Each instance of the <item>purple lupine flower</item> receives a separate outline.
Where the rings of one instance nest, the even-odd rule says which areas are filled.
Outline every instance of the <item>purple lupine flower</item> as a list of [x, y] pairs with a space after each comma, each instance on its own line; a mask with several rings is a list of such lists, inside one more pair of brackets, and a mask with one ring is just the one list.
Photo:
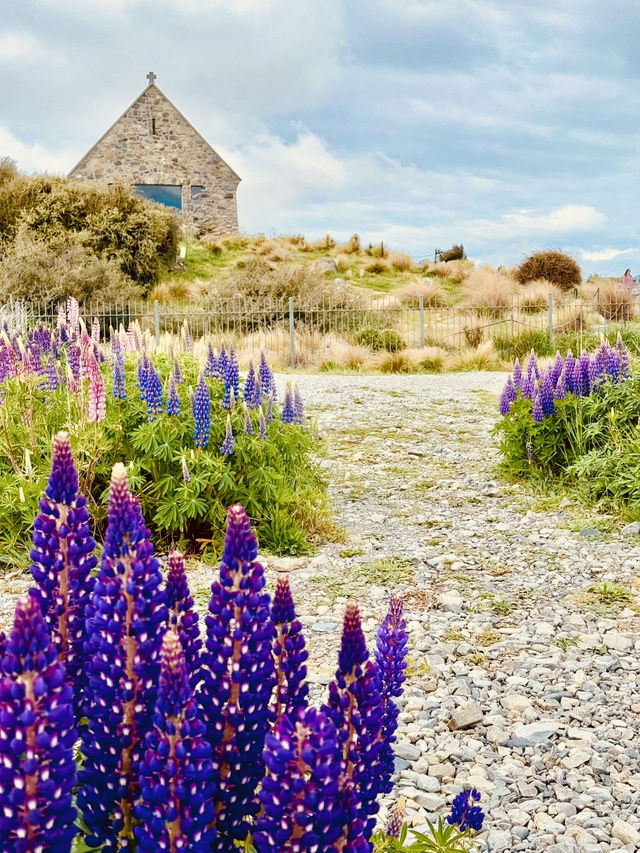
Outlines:
[[527, 376], [533, 376], [535, 380], [540, 380], [540, 374], [536, 355], [534, 350], [532, 349], [530, 353], [527, 365]]
[[563, 368], [558, 379], [554, 392], [554, 397], [558, 400], [565, 399], [566, 393], [566, 380], [565, 369]]
[[260, 407], [259, 422], [259, 433], [258, 431], [259, 437], [263, 440], [267, 438], [267, 424], [264, 413], [262, 407]]
[[384, 783], [381, 771], [381, 753], [384, 743], [382, 731], [383, 725], [382, 701], [378, 669], [369, 658], [362, 629], [358, 607], [356, 601], [349, 601], [346, 608], [338, 668], [334, 679], [329, 685], [329, 700], [323, 709], [335, 723], [346, 764], [342, 782], [344, 799], [348, 822], [344, 828], [343, 841], [347, 849], [368, 850], [367, 841], [373, 830], [377, 808], [377, 796]]
[[224, 441], [220, 448], [220, 452], [224, 455], [229, 456], [234, 453], [235, 443], [231, 423], [230, 415], [227, 415], [226, 428]]
[[512, 377], [510, 375], [501, 394], [499, 406], [500, 414], [504, 416], [509, 414], [512, 405], [517, 398], [517, 392], [512, 381]]
[[203, 374], [199, 379], [192, 405], [194, 421], [194, 428], [193, 439], [196, 447], [204, 447], [208, 446], [210, 429], [210, 398], [209, 389]]
[[591, 393], [590, 364], [590, 359], [587, 351], [583, 350], [578, 362], [580, 366], [582, 395], [587, 396]]
[[516, 357], [513, 369], [513, 384], [516, 389], [522, 389], [523, 381], [524, 378], [521, 366], [518, 358]]
[[225, 388], [223, 398], [220, 404], [221, 408], [230, 412], [235, 408], [236, 402], [236, 397], [232, 383], [227, 378], [224, 380], [225, 384]]
[[604, 362], [605, 356], [605, 348], [604, 344], [602, 344], [594, 353], [589, 362], [589, 379], [592, 387], [601, 384], [605, 378], [605, 366]]
[[385, 831], [387, 838], [399, 838], [402, 828], [404, 820], [406, 799], [403, 797], [399, 797], [392, 808]]
[[73, 343], [68, 346], [67, 355], [68, 364], [71, 370], [74, 379], [77, 380], [80, 378], [80, 362], [81, 352], [80, 347]]
[[173, 378], [176, 385], [182, 384], [183, 380], [178, 360], [174, 357], [173, 364]]
[[303, 399], [296, 384], [294, 387], [294, 416], [293, 420], [295, 423], [302, 424], [304, 423], [304, 404]]
[[26, 368], [32, 373], [41, 375], [45, 373], [45, 370], [42, 361], [40, 350], [35, 346], [27, 347], [26, 354]]
[[564, 366], [564, 361], [559, 350], [556, 353], [554, 362], [551, 371], [552, 384], [555, 386], [557, 383]]
[[194, 602], [189, 590], [183, 554], [177, 550], [169, 553], [167, 564], [167, 577], [165, 589], [167, 607], [169, 614], [169, 626], [178, 632], [184, 654], [190, 684], [194, 690], [200, 679], [200, 659], [202, 644], [198, 623], [198, 614], [194, 607]]
[[613, 381], [617, 381], [619, 373], [619, 362], [618, 351], [607, 342], [603, 349], [603, 360], [605, 372]]
[[260, 383], [261, 391], [264, 396], [268, 395], [271, 389], [272, 375], [264, 351], [261, 354], [260, 363], [258, 372]]
[[175, 378], [173, 374], [170, 378], [167, 396], [166, 407], [166, 413], [171, 416], [174, 416], [179, 414], [181, 410], [181, 405], [177, 390]]
[[181, 463], [183, 482], [187, 483], [191, 481], [191, 477], [187, 463], [184, 454], [181, 458]]
[[542, 421], [545, 417], [542, 405], [540, 394], [537, 385], [534, 388], [532, 400], [532, 415], [534, 422], [538, 423]]
[[125, 375], [124, 356], [119, 341], [114, 338], [112, 349], [112, 365], [113, 395], [115, 399], [126, 399], [125, 380]]
[[252, 435], [254, 431], [249, 410], [246, 404], [244, 406], [244, 433], [247, 435]]
[[141, 401], [146, 401], [149, 393], [149, 374], [150, 362], [147, 355], [143, 354], [138, 361], [137, 368], [137, 381], [139, 388], [139, 396]]
[[214, 766], [220, 778], [216, 807], [216, 824], [219, 834], [216, 850], [222, 853], [235, 850], [233, 839], [245, 839], [248, 827], [247, 820], [257, 813], [255, 790], [265, 774], [262, 752], [269, 727], [269, 705], [275, 681], [275, 675], [271, 649], [274, 630], [269, 610], [269, 597], [264, 591], [265, 582], [263, 566], [256, 561], [258, 546], [243, 506], [235, 505], [228, 509], [228, 522], [219, 579], [214, 582], [206, 621], [207, 631], [206, 646], [202, 656], [202, 680], [199, 690], [200, 705], [207, 728], [207, 737], [214, 749]]
[[273, 397], [274, 388], [272, 387], [267, 398], [266, 404], [266, 408], [265, 417], [267, 423], [271, 423], [273, 420], [273, 407], [274, 395]]
[[67, 683], [64, 666], [59, 662], [56, 649], [50, 638], [39, 603], [32, 595], [17, 603], [13, 630], [6, 646], [0, 669], [0, 847], [8, 853], [46, 851], [68, 853], [77, 829], [75, 825], [76, 811], [71, 798], [76, 776], [74, 745], [77, 736], [74, 719], [72, 687]]
[[256, 408], [255, 403], [256, 376], [253, 363], [254, 362], [250, 361], [246, 379], [245, 380], [243, 392], [243, 397], [245, 404], [251, 408]]
[[535, 380], [532, 375], [528, 374], [523, 380], [521, 390], [523, 398], [528, 399], [532, 399], [535, 392], [536, 386]]
[[565, 366], [564, 368], [565, 372], [566, 390], [571, 393], [575, 393], [574, 370], [575, 372], [575, 359], [570, 348], [565, 359]]
[[271, 609], [271, 614], [275, 629], [273, 652], [277, 682], [273, 697], [273, 718], [276, 723], [284, 713], [289, 715], [290, 719], [294, 719], [298, 709], [306, 707], [308, 694], [308, 686], [306, 682], [307, 669], [305, 663], [308, 658], [301, 623], [297, 618], [291, 593], [288, 576], [279, 575], [277, 581]]
[[261, 407], [263, 395], [261, 381], [259, 374], [255, 378], [254, 390], [251, 402], [250, 408], [254, 409], [258, 409]]
[[480, 801], [480, 793], [475, 789], [465, 789], [456, 796], [453, 801], [451, 813], [447, 818], [448, 824], [457, 826], [462, 833], [468, 828], [477, 832], [481, 831], [484, 819], [484, 814], [481, 807], [473, 804]]
[[580, 358], [574, 361], [573, 372], [572, 390], [575, 396], [582, 396], [585, 394], [585, 390], [583, 382], [583, 372]]
[[619, 362], [619, 368], [618, 375], [619, 379], [624, 379], [629, 375], [630, 369], [630, 363], [628, 350], [624, 343], [620, 332], [618, 332], [616, 344], [616, 348]]
[[403, 611], [403, 602], [401, 598], [391, 597], [388, 611], [378, 630], [375, 658], [379, 676], [383, 715], [382, 734], [384, 744], [380, 756], [380, 775], [379, 792], [384, 793], [391, 792], [393, 785], [391, 779], [394, 772], [394, 754], [393, 747], [399, 712], [394, 700], [402, 695], [402, 685], [406, 679], [408, 644], [408, 636]]
[[295, 416], [294, 403], [291, 385], [288, 381], [286, 388], [281, 414], [281, 419], [283, 423], [290, 423], [294, 422]]
[[54, 391], [60, 386], [60, 379], [56, 363], [56, 360], [53, 356], [49, 356], [46, 364], [45, 371], [47, 379], [46, 382], [46, 390], [50, 391]]
[[262, 808], [253, 833], [253, 841], [259, 853], [309, 853], [334, 853], [337, 849], [356, 850], [355, 847], [336, 847], [348, 819], [344, 811], [339, 780], [344, 763], [340, 754], [340, 746], [335, 726], [326, 714], [313, 708], [301, 709], [291, 717], [285, 715], [278, 722], [273, 733], [267, 735], [264, 752], [267, 772], [261, 787], [259, 797]]
[[215, 353], [213, 348], [211, 344], [208, 345], [204, 374], [206, 377], [215, 378], [217, 374], [217, 361]]
[[228, 370], [229, 366], [229, 360], [225, 346], [223, 341], [220, 351], [217, 362], [218, 376], [224, 380], [226, 380]]
[[189, 329], [188, 324], [185, 318], [183, 325], [183, 339], [185, 352], [191, 353], [193, 349], [193, 343], [191, 335]]
[[210, 747], [205, 738], [205, 727], [199, 718], [197, 703], [193, 696], [179, 636], [169, 629], [163, 638], [158, 692], [153, 715], [153, 724], [145, 739], [145, 747], [139, 770], [140, 800], [134, 812], [141, 823], [134, 830], [140, 853], [157, 853], [161, 851], [184, 851], [190, 853], [210, 853], [216, 840], [213, 797], [215, 791]]
[[540, 403], [544, 416], [552, 416], [555, 414], [554, 397], [554, 387], [550, 370], [545, 370], [542, 375], [542, 378], [540, 390]]
[[108, 518], [100, 567], [95, 583], [91, 604], [87, 609], [88, 629], [87, 655], [90, 667], [86, 707], [87, 723], [81, 731], [84, 766], [79, 775], [78, 803], [89, 831], [86, 840], [88, 847], [101, 847], [105, 853], [132, 849], [133, 825], [133, 807], [138, 791], [138, 774], [145, 736], [150, 729], [158, 682], [162, 630], [167, 618], [164, 593], [161, 589], [161, 573], [137, 499], [131, 494], [124, 465], [117, 462], [112, 471], [109, 497]]
[[78, 479], [72, 456], [68, 432], [58, 432], [53, 439], [52, 467], [44, 495], [40, 500], [39, 513], [34, 520], [33, 540], [30, 571], [37, 586], [30, 592], [40, 603], [52, 640], [74, 689], [76, 705], [79, 709], [86, 680], [87, 658], [85, 652], [87, 637], [85, 608], [90, 598], [93, 584], [90, 575], [97, 562], [94, 552], [95, 544], [90, 532], [86, 497], [78, 492]]
[[147, 420], [152, 421], [154, 417], [162, 412], [163, 406], [163, 400], [162, 381], [153, 363], [149, 359], [149, 366], [147, 374], [147, 392], [146, 396], [147, 408]]

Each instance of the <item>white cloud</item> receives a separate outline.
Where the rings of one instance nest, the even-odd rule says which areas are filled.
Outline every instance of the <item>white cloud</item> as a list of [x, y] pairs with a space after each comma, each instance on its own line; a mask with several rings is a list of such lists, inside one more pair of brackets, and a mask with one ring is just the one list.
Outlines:
[[496, 220], [482, 219], [465, 223], [465, 227], [477, 236], [498, 239], [510, 239], [515, 237], [538, 236], [550, 237], [570, 233], [596, 230], [602, 227], [606, 221], [606, 216], [591, 205], [569, 204], [543, 214], [537, 213], [527, 210], [516, 211], [504, 214]]
[[612, 260], [617, 257], [637, 251], [636, 249], [632, 248], [620, 250], [611, 248], [602, 250], [594, 251], [580, 250], [581, 257], [586, 260], [595, 262]]
[[67, 173], [74, 164], [78, 158], [74, 158], [74, 153], [70, 151], [61, 151], [55, 152], [47, 149], [39, 143], [25, 143], [12, 134], [6, 127], [0, 125], [0, 156], [7, 156], [15, 160], [21, 172], [30, 172]]
[[44, 50], [39, 41], [30, 34], [25, 32], [16, 31], [14, 32], [7, 32], [0, 34], [0, 62], [11, 62], [19, 60], [22, 61], [33, 59], [44, 53]]

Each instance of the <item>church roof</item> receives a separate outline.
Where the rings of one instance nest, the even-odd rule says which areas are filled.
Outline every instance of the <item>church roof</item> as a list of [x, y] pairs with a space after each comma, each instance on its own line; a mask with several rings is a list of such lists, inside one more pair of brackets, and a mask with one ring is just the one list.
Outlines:
[[165, 94], [155, 83], [156, 76], [153, 72], [149, 72], [147, 76], [149, 83], [140, 94], [123, 112], [118, 118], [93, 145], [73, 168], [69, 173], [68, 177], [73, 177], [73, 175], [97, 148], [100, 144], [127, 114], [146, 94], [153, 90], [163, 98], [193, 132], [239, 181], [241, 181], [240, 177], [218, 153]]

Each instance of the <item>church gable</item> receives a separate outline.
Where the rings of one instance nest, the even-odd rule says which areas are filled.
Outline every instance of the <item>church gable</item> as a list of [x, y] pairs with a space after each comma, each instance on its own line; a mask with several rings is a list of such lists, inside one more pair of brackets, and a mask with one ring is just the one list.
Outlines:
[[129, 184], [142, 196], [177, 209], [200, 230], [218, 234], [237, 230], [236, 190], [240, 178], [195, 129], [155, 84], [155, 76], [150, 72], [148, 86], [70, 173], [70, 177], [80, 180], [95, 180], [109, 183], [122, 182]]

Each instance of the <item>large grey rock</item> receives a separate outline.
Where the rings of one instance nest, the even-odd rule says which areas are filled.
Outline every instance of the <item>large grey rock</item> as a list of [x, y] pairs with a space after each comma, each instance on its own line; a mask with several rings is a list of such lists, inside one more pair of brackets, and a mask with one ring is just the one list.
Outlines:
[[640, 847], [640, 831], [629, 823], [623, 820], [619, 819], [614, 822], [612, 830], [612, 837], [627, 845], [633, 845], [636, 850]]
[[526, 742], [526, 745], [537, 743], [541, 743], [547, 740], [560, 729], [562, 724], [557, 720], [543, 720], [527, 724], [521, 723], [515, 725], [513, 729], [514, 737]]
[[337, 267], [335, 259], [328, 257], [324, 257], [319, 259], [315, 262], [314, 267], [319, 273], [333, 272], [337, 272]]
[[622, 528], [620, 532], [621, 536], [628, 537], [640, 535], [640, 521], [629, 523]]
[[455, 712], [449, 721], [449, 728], [453, 731], [461, 730], [470, 728], [482, 722], [483, 718], [483, 712], [481, 706], [473, 700], [468, 702]]

